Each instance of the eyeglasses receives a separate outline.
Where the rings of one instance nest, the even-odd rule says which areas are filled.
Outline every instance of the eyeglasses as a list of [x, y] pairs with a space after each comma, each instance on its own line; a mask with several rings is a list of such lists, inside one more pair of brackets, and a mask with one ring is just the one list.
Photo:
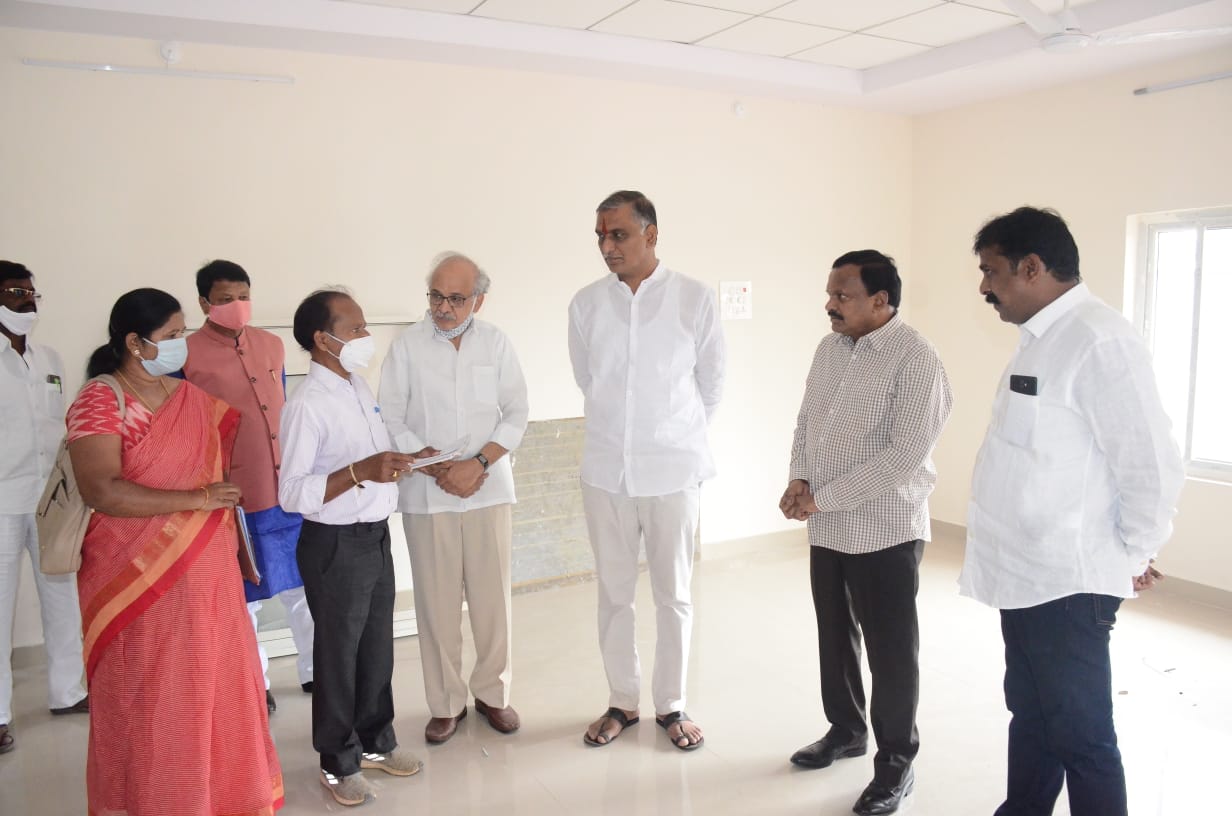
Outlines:
[[31, 298], [37, 302], [42, 300], [43, 296], [33, 289], [19, 288], [0, 288], [0, 293], [8, 294], [18, 298]]
[[440, 306], [443, 302], [448, 301], [451, 306], [456, 309], [461, 307], [469, 300], [475, 296], [475, 294], [464, 296], [456, 294], [449, 295], [445, 295], [435, 292], [429, 292], [427, 295], [428, 300], [432, 306]]

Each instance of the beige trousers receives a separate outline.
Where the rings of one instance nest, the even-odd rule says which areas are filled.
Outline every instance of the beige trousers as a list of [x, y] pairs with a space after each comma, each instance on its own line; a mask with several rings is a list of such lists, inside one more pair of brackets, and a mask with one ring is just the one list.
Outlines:
[[459, 513], [403, 514], [403, 522], [410, 553], [418, 634], [427, 704], [432, 717], [455, 717], [468, 702], [468, 685], [462, 677], [462, 604], [465, 597], [477, 655], [469, 684], [470, 694], [495, 708], [509, 706], [511, 679], [511, 504], [503, 504]]

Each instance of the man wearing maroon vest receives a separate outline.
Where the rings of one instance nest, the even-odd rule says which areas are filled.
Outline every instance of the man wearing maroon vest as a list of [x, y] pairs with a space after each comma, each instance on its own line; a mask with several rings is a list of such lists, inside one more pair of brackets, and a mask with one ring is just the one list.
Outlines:
[[[263, 601], [277, 594], [285, 609], [298, 654], [297, 667], [300, 684], [306, 693], [311, 693], [313, 682], [312, 655], [314, 628], [296, 561], [296, 549], [301, 523], [300, 515], [283, 512], [278, 503], [278, 474], [281, 460], [280, 417], [285, 401], [285, 348], [280, 338], [270, 332], [246, 325], [251, 317], [250, 278], [241, 265], [216, 259], [199, 270], [196, 279], [200, 305], [207, 319], [203, 327], [188, 337], [189, 358], [183, 372], [187, 380], [237, 409], [242, 415], [228, 479], [241, 487], [242, 500], [261, 581], [256, 586], [245, 581], [245, 592], [254, 627]], [[267, 654], [258, 639], [258, 651], [265, 678], [269, 711], [277, 708], [269, 687]]]

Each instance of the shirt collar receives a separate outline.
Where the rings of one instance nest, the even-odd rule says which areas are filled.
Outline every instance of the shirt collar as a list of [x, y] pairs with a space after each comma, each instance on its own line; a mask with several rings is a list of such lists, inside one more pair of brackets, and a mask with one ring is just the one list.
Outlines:
[[[644, 287], [658, 285], [665, 281], [670, 275], [670, 271], [664, 265], [663, 261], [659, 260], [655, 268], [647, 278], [640, 283], [639, 287], [639, 291]], [[624, 287], [625, 292], [631, 292], [628, 286], [621, 281], [618, 276], [610, 272], [611, 285]]]
[[230, 348], [247, 346], [247, 334], [246, 330], [241, 330], [238, 336], [234, 338], [226, 336], [215, 330], [203, 323], [202, 327], [193, 334], [198, 334], [218, 344]]
[[[862, 336], [859, 341], [876, 348], [886, 342], [898, 331], [902, 324], [896, 308], [895, 312], [885, 324], [877, 329]], [[850, 346], [854, 346], [857, 341], [845, 335], [840, 335], [841, 341]]]
[[315, 361], [311, 361], [307, 375], [308, 380], [320, 383], [330, 392], [334, 392], [347, 386], [352, 386], [350, 380], [342, 377]]
[[35, 345], [30, 339], [28, 334], [26, 338], [26, 351], [24, 355], [20, 354], [13, 346], [9, 338], [4, 335], [0, 335], [0, 353], [12, 353], [24, 359], [32, 357]]
[[1066, 314], [1091, 297], [1089, 290], [1085, 283], [1079, 283], [1052, 301], [1020, 326], [1020, 332], [1035, 338], [1043, 336], [1049, 328], [1062, 318]]

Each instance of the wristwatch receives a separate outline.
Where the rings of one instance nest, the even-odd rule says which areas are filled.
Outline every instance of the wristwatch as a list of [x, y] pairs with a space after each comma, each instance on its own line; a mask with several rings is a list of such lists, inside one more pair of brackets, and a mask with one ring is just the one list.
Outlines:
[[490, 463], [486, 456], [481, 452], [476, 454], [474, 458], [479, 461], [483, 468], [485, 472], [489, 469]]

